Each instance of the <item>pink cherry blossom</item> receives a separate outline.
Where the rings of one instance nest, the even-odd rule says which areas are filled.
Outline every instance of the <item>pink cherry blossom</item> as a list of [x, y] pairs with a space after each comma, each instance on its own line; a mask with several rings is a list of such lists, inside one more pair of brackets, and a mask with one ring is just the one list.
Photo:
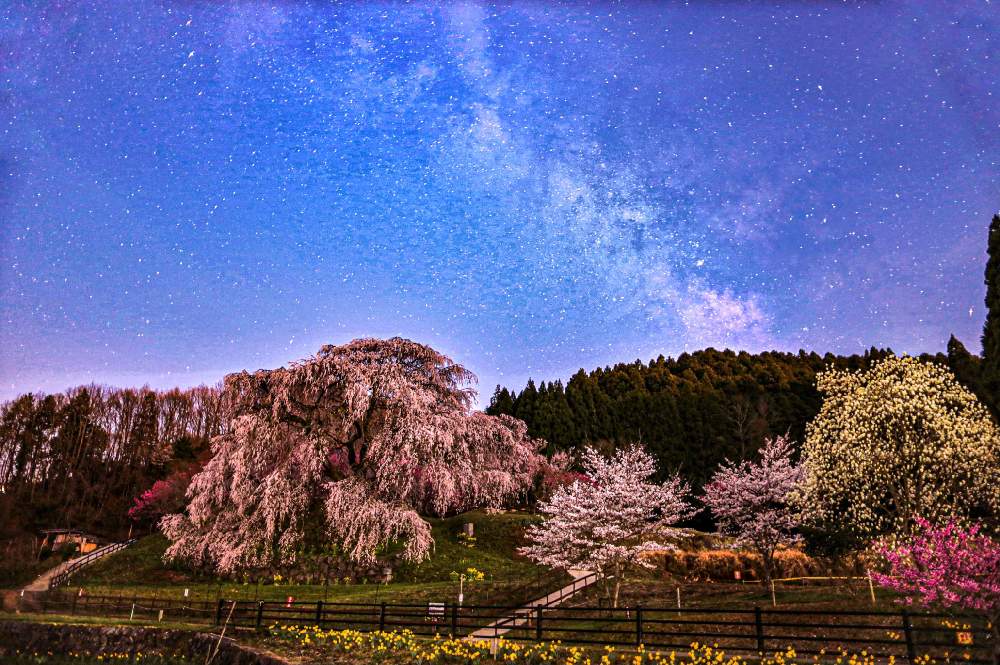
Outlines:
[[774, 553], [779, 546], [792, 543], [797, 539], [793, 532], [799, 522], [798, 513], [788, 504], [789, 495], [803, 479], [803, 470], [791, 460], [793, 444], [786, 436], [766, 441], [760, 452], [760, 462], [723, 463], [705, 488], [703, 499], [715, 518], [720, 532], [735, 537], [737, 545], [750, 547], [762, 556], [765, 580], [770, 581], [773, 571]]
[[612, 603], [616, 605], [621, 584], [629, 572], [637, 567], [653, 567], [642, 555], [673, 548], [669, 541], [683, 534], [671, 526], [693, 513], [687, 501], [689, 487], [676, 475], [661, 485], [650, 481], [657, 471], [654, 459], [639, 446], [618, 450], [609, 460], [590, 448], [584, 451], [582, 461], [585, 479], [557, 487], [550, 500], [539, 503], [538, 511], [544, 518], [543, 523], [528, 528], [527, 537], [531, 545], [519, 549], [522, 554], [543, 565], [566, 570], [585, 570], [597, 572], [604, 582]]
[[523, 422], [507, 416], [492, 417], [472, 410], [474, 375], [432, 348], [396, 337], [390, 340], [362, 339], [340, 346], [324, 346], [316, 356], [283, 368], [226, 376], [225, 395], [231, 421], [227, 433], [213, 440], [213, 457], [191, 482], [187, 512], [164, 517], [160, 527], [172, 542], [166, 557], [184, 559], [225, 572], [291, 561], [306, 547], [334, 547], [356, 561], [371, 561], [379, 548], [399, 539], [409, 560], [426, 558], [432, 544], [430, 527], [419, 515], [497, 506], [527, 489], [539, 466], [539, 442], [528, 437]]
[[914, 532], [908, 540], [895, 544], [885, 540], [876, 543], [876, 550], [884, 559], [887, 565], [887, 572], [872, 572], [872, 579], [880, 585], [901, 594], [903, 603], [975, 612], [984, 615], [991, 624], [993, 632], [995, 662], [1000, 662], [1000, 562], [1000, 543], [983, 533], [977, 523], [965, 528], [953, 519], [942, 526], [936, 526], [923, 518], [916, 518]]

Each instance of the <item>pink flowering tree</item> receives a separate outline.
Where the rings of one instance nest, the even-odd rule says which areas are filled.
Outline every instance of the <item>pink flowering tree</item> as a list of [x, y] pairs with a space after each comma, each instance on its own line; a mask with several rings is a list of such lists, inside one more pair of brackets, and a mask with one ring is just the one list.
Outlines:
[[569, 485], [578, 480], [585, 480], [585, 475], [572, 469], [573, 459], [570, 454], [564, 451], [557, 451], [551, 457], [540, 464], [536, 485], [536, 494], [539, 499], [544, 500], [550, 498], [559, 487]]
[[622, 582], [637, 567], [653, 567], [643, 556], [649, 553], [673, 549], [670, 540], [683, 536], [673, 525], [694, 513], [686, 500], [690, 488], [676, 475], [660, 485], [651, 480], [657, 471], [654, 459], [639, 446], [618, 450], [609, 460], [590, 448], [584, 451], [582, 462], [585, 478], [557, 488], [550, 499], [539, 504], [538, 511], [544, 518], [542, 522], [529, 528], [526, 533], [529, 544], [518, 551], [536, 562], [556, 569], [590, 571], [598, 573], [612, 602], [616, 607]]
[[994, 643], [994, 661], [1000, 663], [1000, 543], [980, 531], [979, 524], [964, 528], [952, 519], [943, 526], [935, 526], [925, 519], [917, 517], [915, 532], [908, 540], [895, 544], [889, 539], [878, 542], [875, 549], [886, 561], [887, 572], [872, 572], [872, 579], [880, 585], [901, 594], [903, 603], [975, 612], [984, 615], [992, 626]]
[[316, 356], [283, 368], [227, 375], [224, 396], [230, 422], [227, 433], [213, 440], [213, 456], [189, 485], [187, 511], [164, 517], [160, 526], [171, 542], [165, 557], [184, 560], [225, 573], [294, 561], [303, 549], [333, 547], [355, 561], [371, 561], [380, 547], [400, 542], [404, 558], [417, 562], [427, 557], [432, 544], [430, 527], [420, 515], [499, 505], [527, 488], [539, 465], [538, 442], [527, 437], [525, 423], [507, 416], [492, 417], [472, 410], [474, 375], [434, 349], [408, 340], [396, 338], [388, 340], [362, 339], [340, 346], [324, 346]]
[[721, 533], [735, 538], [738, 546], [748, 547], [761, 556], [765, 581], [769, 582], [773, 576], [774, 554], [778, 547], [797, 541], [794, 531], [799, 523], [798, 512], [789, 505], [789, 495], [803, 479], [803, 469], [792, 462], [793, 443], [786, 437], [777, 437], [766, 441], [761, 449], [759, 462], [723, 463], [705, 487], [703, 499], [716, 521]]
[[195, 472], [195, 467], [188, 467], [174, 472], [162, 480], [158, 480], [147, 490], [134, 500], [134, 504], [128, 511], [129, 518], [136, 522], [154, 523], [160, 520], [164, 515], [177, 512], [184, 507], [186, 491]]

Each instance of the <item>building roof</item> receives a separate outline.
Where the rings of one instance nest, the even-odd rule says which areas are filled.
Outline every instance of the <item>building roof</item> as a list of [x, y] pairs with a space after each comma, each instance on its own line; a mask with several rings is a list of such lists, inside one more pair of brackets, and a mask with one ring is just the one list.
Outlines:
[[39, 531], [44, 534], [67, 534], [87, 536], [96, 539], [100, 538], [94, 534], [77, 529], [61, 528], [55, 528], [53, 529], [43, 529]]

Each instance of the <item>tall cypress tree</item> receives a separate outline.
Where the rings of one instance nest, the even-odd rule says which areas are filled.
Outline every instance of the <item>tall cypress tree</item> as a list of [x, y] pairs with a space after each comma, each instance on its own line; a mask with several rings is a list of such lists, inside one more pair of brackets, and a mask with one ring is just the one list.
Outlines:
[[948, 364], [950, 368], [960, 382], [983, 399], [981, 380], [982, 367], [980, 358], [971, 354], [966, 348], [962, 342], [952, 335], [949, 340], [947, 347]]
[[988, 246], [988, 259], [985, 272], [986, 296], [985, 300], [987, 315], [982, 337], [983, 352], [982, 373], [982, 384], [991, 405], [997, 404], [1000, 393], [1000, 214], [995, 214], [992, 219], [989, 229]]

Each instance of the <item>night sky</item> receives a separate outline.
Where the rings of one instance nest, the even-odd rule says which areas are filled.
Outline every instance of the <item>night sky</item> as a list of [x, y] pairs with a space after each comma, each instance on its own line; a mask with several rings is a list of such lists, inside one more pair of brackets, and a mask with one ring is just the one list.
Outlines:
[[982, 322], [986, 228], [1000, 202], [1000, 8], [995, 2], [768, 2], [430, 4], [202, 2], [0, 2], [0, 397], [91, 382], [161, 387], [213, 383], [229, 371], [277, 366], [354, 337], [403, 335], [439, 348], [480, 375], [484, 400], [497, 382], [520, 388], [526, 379], [567, 378], [575, 369], [714, 347], [853, 353], [875, 345], [913, 353], [942, 351], [951, 332], [977, 352]]

